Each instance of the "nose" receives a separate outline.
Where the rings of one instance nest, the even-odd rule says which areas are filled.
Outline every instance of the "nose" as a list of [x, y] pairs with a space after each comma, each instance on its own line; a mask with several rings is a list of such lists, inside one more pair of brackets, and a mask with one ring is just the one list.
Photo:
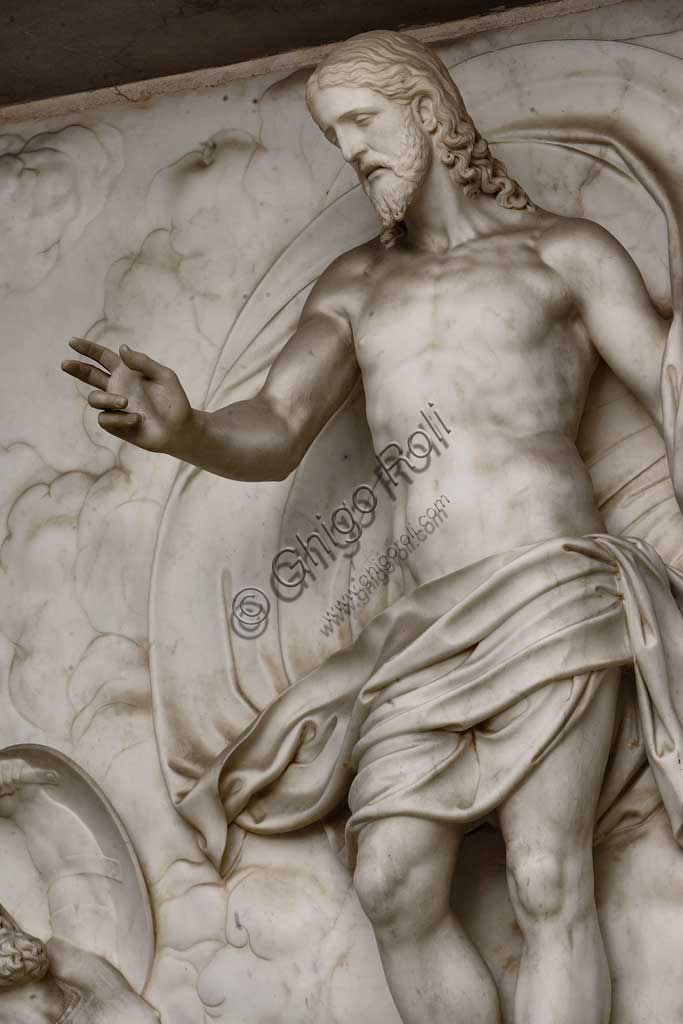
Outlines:
[[355, 162], [362, 154], [366, 152], [367, 148], [361, 134], [358, 130], [351, 127], [347, 127], [342, 131], [337, 131], [337, 141], [343, 157], [346, 162], [351, 163]]

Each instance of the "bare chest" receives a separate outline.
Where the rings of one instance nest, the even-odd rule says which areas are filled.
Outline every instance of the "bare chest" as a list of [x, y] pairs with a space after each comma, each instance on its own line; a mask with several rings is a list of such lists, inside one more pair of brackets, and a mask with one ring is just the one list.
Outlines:
[[462, 422], [517, 420], [523, 426], [531, 408], [538, 411], [543, 421], [543, 407], [559, 409], [562, 420], [571, 420], [582, 405], [596, 358], [561, 280], [538, 259], [511, 259], [489, 250], [483, 259], [397, 259], [390, 262], [370, 280], [354, 324], [356, 354], [363, 376], [370, 413], [393, 406], [392, 394], [440, 394]]
[[570, 301], [558, 277], [540, 262], [525, 261], [521, 266], [504, 259], [477, 260], [464, 258], [432, 259], [413, 257], [389, 262], [369, 281], [354, 327], [357, 353], [363, 366], [369, 369], [378, 361], [383, 364], [423, 354], [425, 347], [447, 349], [454, 359], [466, 364], [478, 362], [485, 354], [511, 360], [537, 356], [553, 327], [568, 320], [572, 313]]

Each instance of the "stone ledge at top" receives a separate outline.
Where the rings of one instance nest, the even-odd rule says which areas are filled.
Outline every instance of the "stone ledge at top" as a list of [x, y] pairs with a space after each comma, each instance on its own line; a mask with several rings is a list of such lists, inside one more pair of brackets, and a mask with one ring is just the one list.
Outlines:
[[76, 11], [68, 24], [55, 17], [27, 24], [28, 15], [13, 0], [0, 15], [0, 122], [18, 122], [124, 102], [141, 103], [153, 96], [219, 86], [236, 79], [311, 66], [319, 61], [331, 44], [356, 33], [379, 28], [404, 28], [428, 43], [442, 43], [496, 29], [509, 29], [547, 19], [623, 4], [624, 0], [512, 0], [500, 5], [491, 0], [459, 0], [456, 20], [452, 4], [439, 0], [393, 2], [390, 10], [381, 4], [371, 8], [353, 2], [335, 13], [334, 23], [314, 15], [302, 18], [294, 0], [276, 17], [251, 17], [246, 4], [240, 14], [195, 0], [192, 18], [179, 10], [167, 17], [155, 12], [159, 24], [122, 14], [118, 4], [115, 18], [89, 17], [78, 23]]

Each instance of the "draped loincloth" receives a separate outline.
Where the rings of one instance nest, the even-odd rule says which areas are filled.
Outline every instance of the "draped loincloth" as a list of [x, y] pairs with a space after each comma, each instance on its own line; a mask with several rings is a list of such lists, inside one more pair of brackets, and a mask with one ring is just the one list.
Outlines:
[[683, 842], [683, 575], [664, 564], [651, 546], [639, 540], [594, 535], [582, 538], [560, 538], [493, 556], [415, 588], [370, 622], [353, 644], [338, 652], [273, 701], [217, 759], [177, 808], [201, 834], [206, 853], [223, 872], [229, 871], [235, 852], [228, 827], [263, 834], [285, 833], [323, 819], [347, 798], [351, 812], [346, 838], [368, 822], [396, 815], [409, 815], [467, 825], [482, 819], [500, 805], [579, 720], [592, 702], [606, 667], [634, 665], [636, 715], [624, 711], [598, 814], [615, 819], [613, 805], [648, 762], [677, 839]]

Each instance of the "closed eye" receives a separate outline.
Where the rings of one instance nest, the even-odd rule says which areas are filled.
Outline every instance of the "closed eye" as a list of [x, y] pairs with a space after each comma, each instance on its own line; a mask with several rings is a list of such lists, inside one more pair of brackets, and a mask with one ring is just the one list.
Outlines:
[[334, 145], [338, 147], [338, 141], [334, 132], [332, 129], [328, 129], [324, 134], [327, 140]]

